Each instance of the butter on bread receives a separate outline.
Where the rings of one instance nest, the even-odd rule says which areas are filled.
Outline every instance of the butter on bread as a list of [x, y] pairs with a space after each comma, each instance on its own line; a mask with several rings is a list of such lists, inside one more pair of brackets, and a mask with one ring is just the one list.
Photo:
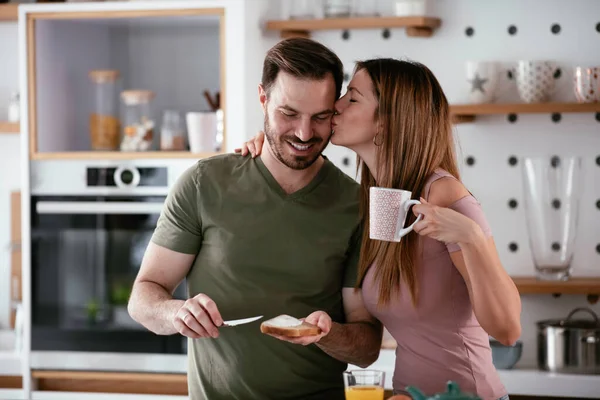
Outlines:
[[321, 334], [321, 329], [317, 326], [297, 319], [288, 315], [283, 314], [265, 321], [261, 323], [260, 328], [261, 332], [267, 334], [273, 334], [283, 336], [294, 337], [309, 336]]

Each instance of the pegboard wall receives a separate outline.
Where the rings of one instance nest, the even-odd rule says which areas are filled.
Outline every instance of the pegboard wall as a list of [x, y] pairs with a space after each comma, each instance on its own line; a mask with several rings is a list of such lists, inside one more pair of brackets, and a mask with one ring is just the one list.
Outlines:
[[[556, 89], [551, 101], [575, 102], [572, 75], [576, 66], [600, 66], [600, 2], [593, 0], [516, 0], [494, 1], [460, 0], [429, 0], [428, 15], [441, 18], [441, 25], [430, 38], [407, 37], [404, 29], [381, 29], [313, 32], [312, 37], [330, 47], [343, 60], [348, 84], [356, 61], [376, 57], [409, 58], [426, 64], [438, 78], [451, 104], [466, 104], [471, 87], [466, 75], [466, 61], [496, 61], [503, 65], [497, 102], [520, 102], [512, 70], [519, 60], [546, 60], [555, 62], [559, 68], [554, 75]], [[523, 156], [538, 155], [558, 158], [573, 155], [582, 156], [584, 178], [579, 219], [572, 266], [572, 276], [600, 276], [600, 113], [571, 113], [480, 116], [472, 123], [455, 125], [459, 163], [464, 183], [481, 203], [492, 229], [499, 255], [506, 270], [511, 276], [531, 276], [535, 273], [526, 225], [521, 168]], [[522, 332], [523, 352], [518, 368], [537, 368], [537, 330], [535, 322], [546, 318], [565, 318], [574, 307], [588, 306], [600, 315], [600, 304], [589, 305], [584, 295], [524, 295], [522, 299]], [[356, 178], [356, 156], [351, 150], [331, 145], [324, 151], [334, 163], [349, 175]], [[393, 0], [378, 0], [380, 10], [393, 10]]]
[[[520, 102], [512, 71], [520, 60], [546, 60], [555, 62], [558, 68], [554, 74], [556, 85], [551, 101], [575, 102], [573, 75], [575, 66], [600, 66], [600, 2], [592, 0], [563, 1], [553, 0], [520, 1], [433, 0], [428, 3], [429, 15], [441, 18], [441, 27], [429, 38], [408, 37], [403, 29], [338, 30], [313, 32], [311, 37], [330, 47], [344, 61], [347, 83], [352, 73], [355, 61], [379, 56], [411, 59], [427, 64], [438, 78], [451, 104], [467, 104], [471, 84], [466, 80], [466, 61], [494, 61], [502, 64], [498, 102]], [[492, 229], [501, 259], [508, 272], [514, 276], [530, 276], [535, 274], [527, 235], [521, 174], [521, 157], [530, 155], [557, 156], [578, 155], [583, 157], [584, 181], [572, 276], [600, 276], [600, 113], [566, 114], [515, 114], [478, 117], [473, 123], [455, 125], [460, 166], [464, 182], [481, 202]], [[354, 152], [330, 144], [326, 151], [331, 160], [352, 177], [356, 177], [356, 158]], [[380, 10], [393, 10], [392, 1], [379, 1]]]

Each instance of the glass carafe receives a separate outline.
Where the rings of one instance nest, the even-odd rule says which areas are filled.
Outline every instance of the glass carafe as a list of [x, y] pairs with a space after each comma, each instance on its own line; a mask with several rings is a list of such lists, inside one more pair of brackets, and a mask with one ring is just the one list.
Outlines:
[[571, 264], [573, 256], [577, 230], [582, 186], [582, 161], [580, 157], [524, 157], [522, 166], [524, 189], [525, 211], [529, 240], [537, 277], [546, 280], [568, 280], [571, 273]]

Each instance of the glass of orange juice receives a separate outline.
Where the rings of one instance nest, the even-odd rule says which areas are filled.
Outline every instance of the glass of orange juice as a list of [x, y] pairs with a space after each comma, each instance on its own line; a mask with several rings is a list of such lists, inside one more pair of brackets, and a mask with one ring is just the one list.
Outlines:
[[373, 370], [353, 370], [353, 371], [344, 371], [345, 397], [346, 400], [384, 400], [384, 388], [385, 374], [383, 371]]

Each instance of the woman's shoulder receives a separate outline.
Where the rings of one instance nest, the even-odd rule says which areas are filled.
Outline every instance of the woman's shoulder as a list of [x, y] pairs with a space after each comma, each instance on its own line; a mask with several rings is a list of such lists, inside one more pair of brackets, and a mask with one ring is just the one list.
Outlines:
[[443, 207], [448, 207], [453, 204], [462, 199], [472, 197], [470, 192], [466, 188], [462, 182], [447, 171], [440, 169], [436, 169], [431, 175], [428, 181], [428, 189], [425, 198], [431, 204]]

